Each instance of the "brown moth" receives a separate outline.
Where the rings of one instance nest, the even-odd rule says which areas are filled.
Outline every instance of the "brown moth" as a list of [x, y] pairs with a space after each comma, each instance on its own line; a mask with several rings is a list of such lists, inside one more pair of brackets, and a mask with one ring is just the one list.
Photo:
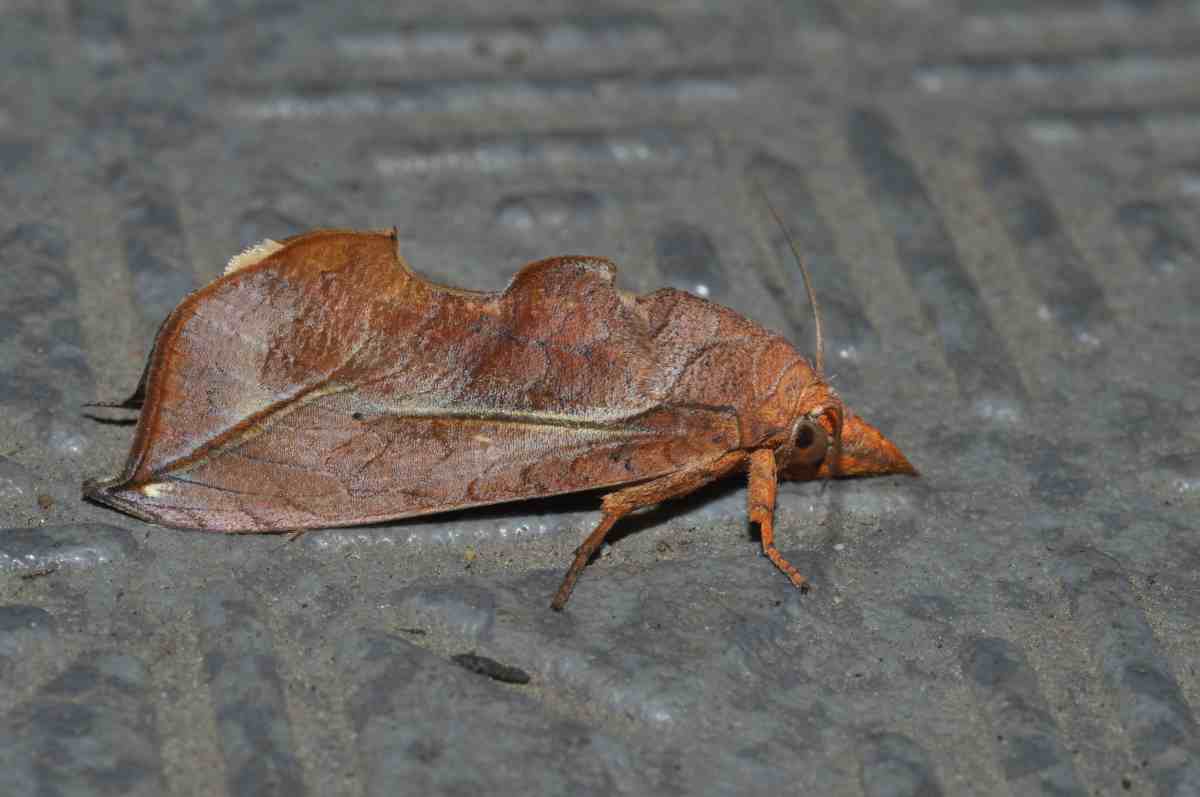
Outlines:
[[185, 298], [162, 324], [136, 394], [121, 407], [141, 408], [132, 449], [119, 477], [84, 483], [84, 496], [147, 521], [169, 526], [228, 532], [275, 532], [370, 523], [578, 491], [604, 490], [602, 520], [581, 545], [551, 605], [562, 610], [582, 570], [615, 523], [636, 509], [687, 494], [735, 471], [749, 474], [749, 519], [760, 527], [763, 553], [800, 588], [807, 582], [775, 549], [773, 523], [777, 480], [916, 472], [895, 446], [846, 407], [823, 378], [819, 319], [815, 368], [787, 340], [722, 306], [673, 288], [637, 296], [614, 288], [615, 265], [599, 257], [558, 257], [529, 264], [500, 292], [476, 292], [435, 285], [412, 271], [399, 255], [396, 233], [319, 230], [277, 242], [266, 241], [231, 260], [224, 276]]

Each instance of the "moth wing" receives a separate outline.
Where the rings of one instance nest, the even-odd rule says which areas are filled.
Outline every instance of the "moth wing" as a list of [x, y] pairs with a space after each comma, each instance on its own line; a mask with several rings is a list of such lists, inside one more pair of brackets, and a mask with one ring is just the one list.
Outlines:
[[141, 398], [141, 410], [131, 452], [119, 481], [143, 482], [164, 470], [199, 456], [226, 436], [235, 435], [326, 385], [348, 356], [372, 334], [362, 314], [346, 310], [357, 305], [369, 310], [380, 297], [414, 282], [410, 272], [397, 267], [394, 240], [387, 234], [320, 231], [292, 238], [258, 262], [235, 270], [185, 298], [161, 325], [134, 399]]
[[186, 299], [170, 316], [158, 336], [147, 373], [146, 399], [125, 473], [113, 480], [85, 484], [87, 496], [143, 518], [174, 526], [256, 531], [354, 524], [621, 484], [653, 477], [734, 448], [739, 437], [734, 409], [666, 404], [660, 357], [634, 304], [613, 288], [614, 266], [597, 258], [558, 258], [528, 265], [500, 295], [458, 291], [424, 281], [399, 260], [392, 235], [324, 231], [293, 238]]
[[490, 417], [464, 417], [454, 412], [425, 415], [381, 415], [356, 419], [350, 395], [327, 395], [277, 419], [260, 435], [228, 444], [193, 465], [163, 474], [158, 480], [109, 493], [109, 499], [124, 510], [168, 525], [232, 531], [268, 531], [358, 524], [612, 486], [655, 477], [710, 458], [730, 448], [737, 435], [736, 419], [712, 409], [662, 409], [615, 428], [567, 424], [556, 418], [494, 414]]

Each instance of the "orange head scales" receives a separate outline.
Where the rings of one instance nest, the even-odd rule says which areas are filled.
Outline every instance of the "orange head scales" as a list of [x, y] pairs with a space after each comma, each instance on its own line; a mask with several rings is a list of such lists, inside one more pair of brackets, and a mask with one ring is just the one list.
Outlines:
[[794, 480], [899, 474], [918, 475], [917, 471], [897, 447], [876, 428], [847, 408], [824, 377], [823, 333], [816, 296], [807, 270], [790, 233], [766, 194], [762, 192], [770, 211], [781, 228], [800, 268], [810, 303], [813, 309], [816, 354], [813, 366], [801, 358], [782, 379], [778, 392], [778, 398], [789, 403], [791, 422], [787, 439], [776, 449], [780, 477]]

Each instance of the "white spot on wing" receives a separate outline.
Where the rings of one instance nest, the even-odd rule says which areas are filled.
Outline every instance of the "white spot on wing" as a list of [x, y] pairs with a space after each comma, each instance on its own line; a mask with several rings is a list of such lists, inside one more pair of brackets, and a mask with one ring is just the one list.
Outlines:
[[249, 247], [229, 260], [224, 272], [226, 276], [260, 262], [282, 248], [282, 244], [271, 239], [266, 239]]

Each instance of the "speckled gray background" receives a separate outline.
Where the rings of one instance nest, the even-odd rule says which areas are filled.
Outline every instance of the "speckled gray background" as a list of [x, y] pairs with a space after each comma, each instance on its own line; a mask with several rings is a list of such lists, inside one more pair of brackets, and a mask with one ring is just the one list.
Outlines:
[[[962, 795], [1200, 794], [1200, 530], [1200, 2], [907, 0], [616, 3], [357, 2], [353, 11], [270, 0], [0, 0], [0, 794], [699, 794]], [[586, 574], [565, 614], [546, 609], [571, 550], [597, 518], [595, 498], [574, 498], [369, 528], [310, 533], [296, 541], [163, 530], [79, 501], [80, 480], [116, 471], [133, 429], [86, 419], [83, 402], [125, 397], [136, 381], [158, 322], [245, 245], [317, 226], [398, 227], [407, 259], [433, 279], [496, 289], [526, 260], [562, 253], [604, 254], [622, 264], [621, 286], [638, 291], [669, 285], [700, 291], [811, 346], [810, 310], [752, 179], [763, 183], [808, 253], [825, 310], [832, 373], [847, 402], [887, 431], [925, 475], [782, 489], [779, 544], [819, 588], [802, 597], [757, 553], [737, 480], [631, 520]], [[472, 650], [530, 672], [528, 686], [501, 685], [451, 664], [450, 655]]]

